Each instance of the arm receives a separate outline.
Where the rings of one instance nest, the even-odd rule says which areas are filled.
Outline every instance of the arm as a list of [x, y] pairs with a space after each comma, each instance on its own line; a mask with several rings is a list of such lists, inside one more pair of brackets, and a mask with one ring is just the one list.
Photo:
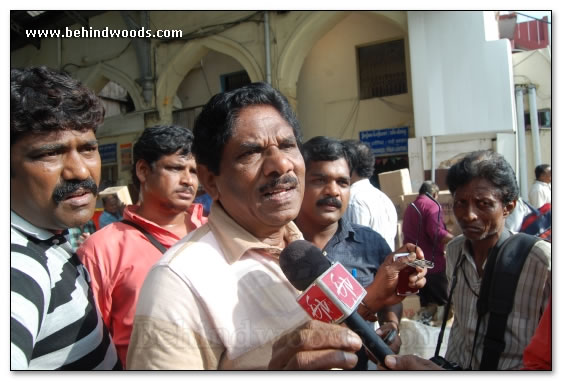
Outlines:
[[[12, 242], [11, 248], [10, 291], [11, 322], [10, 326], [11, 352], [11, 369], [16, 370], [28, 369], [36, 343], [38, 333], [40, 332], [50, 304], [51, 289], [49, 272], [46, 265], [39, 261], [41, 255], [31, 252], [25, 245], [17, 245]], [[12, 231], [12, 236], [16, 235]]]
[[[94, 236], [84, 242], [78, 249], [76, 253], [82, 263], [88, 272], [90, 279], [90, 284], [93, 294], [94, 300], [106, 325], [110, 331], [112, 331], [111, 318], [111, 311], [112, 303], [111, 298], [113, 281], [115, 281], [113, 275], [106, 273], [104, 267], [107, 263], [101, 252], [97, 252], [95, 244], [98, 236]], [[105, 243], [101, 242], [102, 252], [105, 247]]]
[[[428, 237], [433, 238], [432, 240], [436, 239], [438, 244], [439, 243], [444, 246], [454, 237], [445, 227], [443, 214], [440, 214], [440, 210], [437, 205], [433, 209], [426, 214], [424, 214], [424, 229]], [[440, 224], [437, 228], [438, 220], [438, 218], [440, 222]]]
[[[386, 307], [380, 310], [377, 314], [380, 327], [376, 332], [379, 335], [384, 338], [389, 335], [392, 330], [395, 330], [397, 334], [399, 333], [400, 321], [402, 317], [403, 308], [402, 303], [399, 303], [394, 305]], [[388, 344], [393, 352], [398, 353], [400, 349], [402, 343], [399, 336], [395, 335]]]

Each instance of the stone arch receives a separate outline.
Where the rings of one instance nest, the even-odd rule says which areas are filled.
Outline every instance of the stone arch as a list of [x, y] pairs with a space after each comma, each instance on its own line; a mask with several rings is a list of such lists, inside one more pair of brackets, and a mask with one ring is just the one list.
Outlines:
[[[332, 28], [352, 12], [350, 11], [320, 12], [317, 11], [310, 14], [299, 27], [295, 28], [293, 33], [288, 42], [285, 46], [280, 56], [277, 73], [278, 83], [278, 88], [287, 96], [295, 108], [296, 104], [297, 83], [302, 66], [307, 56], [317, 41]], [[389, 19], [403, 29], [407, 30], [407, 18], [406, 11], [371, 11], [369, 12]]]
[[84, 84], [92, 89], [97, 93], [110, 81], [117, 83], [127, 90], [134, 104], [136, 112], [147, 108], [145, 104], [138, 84], [126, 74], [120, 70], [104, 63], [98, 64], [91, 70], [83, 81]]
[[186, 43], [172, 59], [168, 63], [162, 73], [159, 74], [159, 79], [156, 86], [157, 96], [156, 98], [159, 115], [162, 122], [172, 122], [172, 101], [182, 80], [197, 63], [211, 50], [230, 56], [237, 60], [243, 67], [248, 74], [249, 78], [253, 82], [262, 80], [264, 76], [260, 67], [251, 53], [243, 46], [239, 43], [221, 36], [212, 36], [201, 40], [193, 41]]

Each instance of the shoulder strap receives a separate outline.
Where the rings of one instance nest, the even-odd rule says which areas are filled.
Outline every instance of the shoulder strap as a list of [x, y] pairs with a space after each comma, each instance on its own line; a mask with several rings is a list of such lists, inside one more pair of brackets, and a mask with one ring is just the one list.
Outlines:
[[487, 310], [490, 312], [487, 330], [484, 341], [484, 348], [480, 365], [480, 370], [496, 370], [502, 353], [505, 347], [504, 337], [508, 316], [512, 310], [518, 281], [525, 261], [532, 248], [539, 239], [533, 236], [519, 233], [506, 240], [498, 250], [498, 261], [494, 258], [488, 259], [478, 302], [478, 309], [479, 317], [483, 316]]
[[131, 226], [137, 229], [146, 236], [149, 241], [163, 254], [167, 251], [167, 248], [159, 242], [156, 238], [140, 225], [129, 220], [122, 220], [120, 222]]
[[445, 309], [440, 331], [439, 334], [435, 351], [434, 357], [439, 357], [439, 354], [443, 338], [448, 317], [448, 313], [450, 310], [452, 300], [453, 292], [457, 283], [457, 275], [458, 271], [462, 264], [465, 259], [465, 257], [462, 252], [458, 258], [458, 259], [454, 268], [452, 280], [450, 289]]

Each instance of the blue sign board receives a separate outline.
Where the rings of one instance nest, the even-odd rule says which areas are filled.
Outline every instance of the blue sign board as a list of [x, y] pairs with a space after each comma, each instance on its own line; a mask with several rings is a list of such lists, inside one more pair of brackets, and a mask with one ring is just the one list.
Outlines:
[[360, 131], [360, 140], [370, 146], [376, 156], [391, 154], [404, 154], [408, 153], [408, 126], [402, 127], [364, 131]]
[[99, 145], [98, 148], [101, 159], [102, 164], [117, 163], [117, 146], [116, 142], [111, 144], [107, 144]]

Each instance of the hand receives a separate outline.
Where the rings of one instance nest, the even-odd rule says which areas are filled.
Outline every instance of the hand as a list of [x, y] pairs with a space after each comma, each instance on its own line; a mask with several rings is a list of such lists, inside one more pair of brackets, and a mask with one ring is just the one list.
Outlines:
[[[400, 270], [406, 267], [406, 263], [418, 259], [424, 259], [424, 255], [421, 249], [413, 244], [407, 243], [396, 251], [388, 255], [377, 271], [373, 282], [366, 287], [367, 294], [363, 301], [369, 310], [361, 304], [358, 308], [358, 313], [366, 319], [374, 312], [381, 310], [384, 307], [397, 304], [403, 300], [405, 296], [397, 296], [396, 290]], [[416, 267], [416, 271], [409, 276], [409, 287], [419, 289], [425, 286], [426, 281], [425, 276], [427, 272], [426, 268]], [[402, 257], [395, 261], [393, 259], [394, 253], [405, 253], [407, 251], [411, 255]]]
[[78, 244], [81, 245], [90, 235], [90, 233], [86, 232], [83, 233], [82, 232], [78, 239]]
[[354, 353], [362, 349], [362, 342], [358, 335], [345, 327], [334, 324], [330, 324], [315, 320], [311, 320], [283, 336], [273, 344], [272, 357], [268, 367], [271, 370], [326, 370], [334, 368], [349, 369], [353, 368], [357, 362], [357, 357]]
[[394, 353], [398, 354], [399, 351], [402, 344], [399, 334], [399, 329], [396, 323], [392, 322], [385, 322], [381, 327], [376, 330], [376, 334], [378, 334], [381, 338], [385, 339], [385, 337], [389, 335], [392, 330], [395, 330], [394, 338], [390, 338], [390, 342], [386, 341], [387, 344]]
[[387, 355], [384, 361], [385, 363], [384, 367], [390, 370], [445, 370], [431, 361], [422, 358], [414, 355]]

